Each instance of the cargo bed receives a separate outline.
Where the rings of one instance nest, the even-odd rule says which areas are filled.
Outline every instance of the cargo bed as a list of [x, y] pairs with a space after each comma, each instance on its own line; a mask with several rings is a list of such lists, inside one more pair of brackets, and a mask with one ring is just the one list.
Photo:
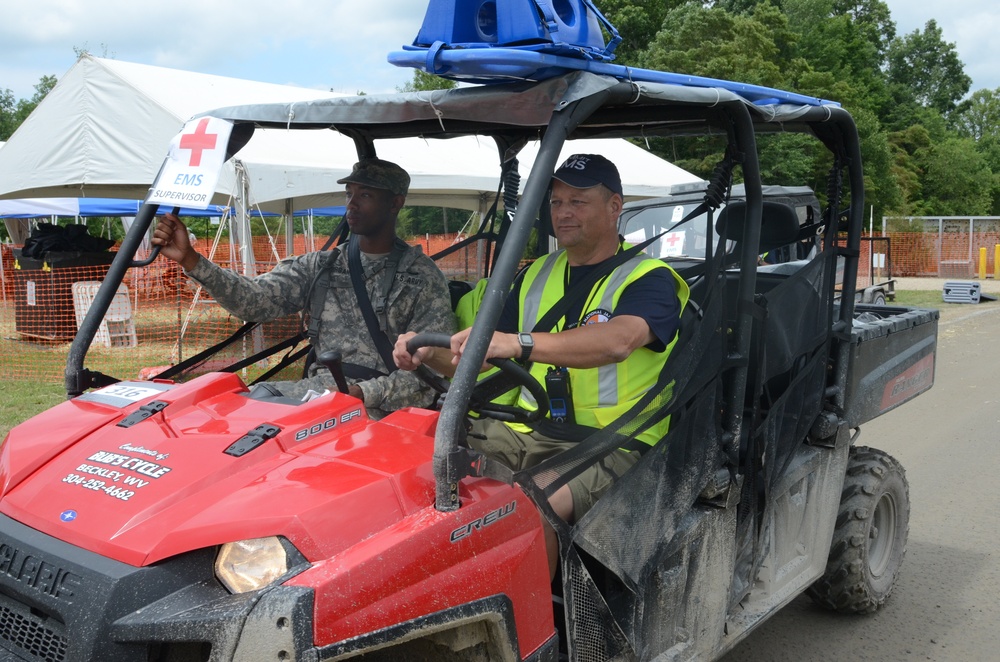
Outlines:
[[855, 309], [845, 404], [845, 418], [852, 428], [858, 426], [910, 400], [932, 387], [934, 380], [937, 332], [939, 314], [938, 310], [893, 306], [879, 306], [858, 304]]

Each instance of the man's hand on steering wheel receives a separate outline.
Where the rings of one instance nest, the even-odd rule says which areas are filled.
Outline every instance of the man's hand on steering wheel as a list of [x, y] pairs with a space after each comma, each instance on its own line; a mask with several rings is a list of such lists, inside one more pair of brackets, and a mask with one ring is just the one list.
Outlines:
[[[402, 369], [414, 370], [425, 363], [450, 376], [454, 376], [454, 367], [466, 345], [469, 329], [450, 336], [441, 333], [403, 334], [397, 339], [393, 354], [397, 366]], [[487, 358], [487, 363], [497, 367], [514, 381], [515, 385], [525, 387], [535, 398], [538, 408], [531, 410], [520, 407], [486, 402], [472, 409], [485, 416], [511, 422], [531, 423], [542, 419], [548, 412], [549, 404], [546, 391], [526, 368], [508, 358]], [[520, 347], [514, 335], [513, 349], [505, 346], [503, 337], [513, 334], [494, 334], [494, 341], [488, 354], [520, 353]], [[450, 359], [440, 352], [427, 350], [434, 348], [450, 349]], [[418, 369], [418, 374], [427, 382], [427, 377]], [[435, 383], [429, 382], [433, 388], [440, 390]]]

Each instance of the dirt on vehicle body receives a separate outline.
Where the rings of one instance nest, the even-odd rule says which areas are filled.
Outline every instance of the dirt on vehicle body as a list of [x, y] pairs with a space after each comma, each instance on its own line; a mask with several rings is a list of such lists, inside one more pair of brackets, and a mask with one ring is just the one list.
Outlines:
[[[852, 116], [834, 103], [765, 105], [724, 87], [642, 83], [579, 70], [542, 80], [421, 93], [234, 107], [205, 114], [232, 124], [232, 153], [261, 129], [336, 130], [354, 139], [362, 156], [377, 154], [380, 141], [413, 135], [432, 140], [471, 135], [495, 141], [504, 182], [526, 141], [541, 138], [539, 152], [503, 238], [464, 357], [439, 410], [405, 409], [376, 421], [346, 392], [294, 405], [253, 394], [236, 374], [109, 384], [82, 366], [90, 339], [82, 330], [71, 352], [66, 384], [82, 394], [14, 429], [0, 448], [1, 630], [0, 651], [11, 660], [258, 660], [262, 659], [629, 660], [718, 658], [783, 605], [807, 589], [819, 602], [843, 611], [871, 612], [888, 598], [905, 549], [909, 502], [901, 466], [881, 451], [854, 446], [860, 425], [919, 395], [933, 385], [937, 311], [853, 305], [864, 208], [860, 148]], [[466, 417], [477, 404], [476, 381], [493, 329], [534, 228], [546, 234], [546, 192], [564, 144], [580, 137], [725, 135], [727, 148], [701, 203], [706, 230], [727, 239], [696, 254], [664, 257], [692, 287], [676, 348], [652, 390], [624, 416], [536, 469], [513, 473], [463, 444]], [[829, 199], [813, 220], [818, 249], [787, 272], [761, 270], [760, 256], [800, 242], [800, 217], [785, 202], [764, 199], [758, 166], [758, 134], [793, 130], [814, 136], [830, 151]], [[545, 499], [579, 470], [669, 416], [671, 429], [581, 520], [570, 526], [556, 517]], [[90, 313], [99, 321], [151, 221], [155, 206], [146, 205], [130, 232]], [[544, 517], [560, 534], [560, 577], [549, 582], [542, 531]], [[742, 205], [727, 205], [737, 174], [745, 182]], [[838, 261], [845, 267], [844, 296], [838, 297]]]

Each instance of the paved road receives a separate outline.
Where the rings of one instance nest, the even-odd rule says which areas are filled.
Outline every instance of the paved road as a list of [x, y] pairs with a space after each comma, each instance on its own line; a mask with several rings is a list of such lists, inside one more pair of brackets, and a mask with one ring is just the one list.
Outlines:
[[897, 587], [883, 609], [871, 616], [842, 616], [814, 606], [807, 597], [800, 597], [767, 622], [724, 658], [724, 662], [798, 662], [808, 660], [871, 661], [930, 660], [938, 662], [1000, 660], [1000, 477], [1000, 354], [996, 347], [1000, 332], [1000, 302], [977, 305], [941, 320], [935, 386], [931, 391], [864, 426], [858, 443], [882, 448], [897, 457], [907, 469], [912, 505], [908, 548]]

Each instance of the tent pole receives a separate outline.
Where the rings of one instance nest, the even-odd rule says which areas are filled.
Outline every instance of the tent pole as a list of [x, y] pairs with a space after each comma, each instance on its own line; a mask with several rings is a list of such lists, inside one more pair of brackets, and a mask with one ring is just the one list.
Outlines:
[[286, 256], [291, 256], [295, 254], [294, 247], [294, 222], [292, 206], [292, 201], [290, 198], [285, 200], [284, 216], [285, 226], [286, 248]]
[[[238, 179], [237, 183], [238, 197], [237, 201], [239, 230], [234, 238], [239, 242], [238, 247], [242, 265], [242, 271], [245, 276], [251, 278], [256, 277], [256, 268], [249, 212], [249, 183], [244, 165], [241, 161], [233, 161], [236, 167]], [[264, 344], [263, 329], [259, 326], [252, 330], [252, 353], [257, 353], [263, 350]]]

